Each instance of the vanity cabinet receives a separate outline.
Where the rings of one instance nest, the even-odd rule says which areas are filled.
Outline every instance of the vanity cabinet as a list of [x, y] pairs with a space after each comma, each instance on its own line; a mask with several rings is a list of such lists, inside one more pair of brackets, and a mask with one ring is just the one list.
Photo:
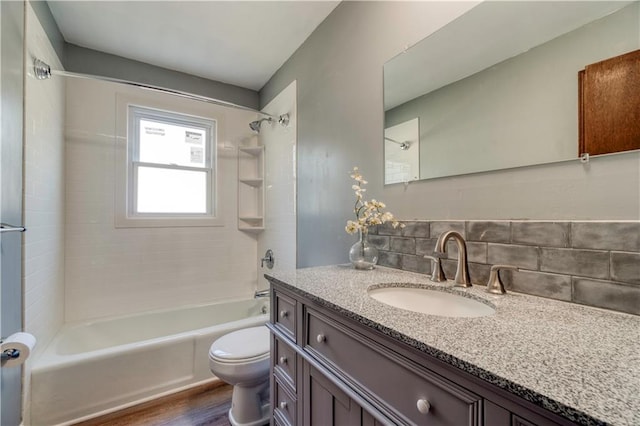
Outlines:
[[426, 424], [433, 426], [464, 426], [569, 425], [574, 423], [452, 366], [342, 314], [318, 301], [309, 298], [276, 281], [271, 281], [271, 321], [268, 325], [272, 333], [271, 399], [273, 410], [273, 425], [349, 425]]

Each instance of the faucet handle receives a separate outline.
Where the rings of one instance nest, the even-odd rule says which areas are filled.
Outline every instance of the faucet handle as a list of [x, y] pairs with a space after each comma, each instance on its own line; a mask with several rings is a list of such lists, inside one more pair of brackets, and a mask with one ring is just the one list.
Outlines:
[[500, 278], [499, 271], [502, 270], [514, 270], [516, 271], [520, 269], [516, 266], [500, 264], [495, 264], [490, 269], [490, 273], [486, 289], [486, 292], [496, 294], [505, 294], [506, 291], [502, 282]]
[[446, 253], [437, 252], [433, 252], [432, 255], [424, 255], [423, 257], [431, 261], [431, 280], [435, 282], [441, 282], [446, 281], [440, 262], [440, 258], [446, 258]]
[[430, 262], [431, 268], [431, 273], [433, 273], [434, 267], [434, 263], [438, 261], [438, 258], [434, 256], [428, 255], [424, 255], [423, 258], [432, 261]]
[[261, 259], [261, 268], [264, 268], [266, 262], [266, 264], [267, 268], [272, 269], [275, 261], [273, 252], [270, 248], [265, 252], [265, 256]]

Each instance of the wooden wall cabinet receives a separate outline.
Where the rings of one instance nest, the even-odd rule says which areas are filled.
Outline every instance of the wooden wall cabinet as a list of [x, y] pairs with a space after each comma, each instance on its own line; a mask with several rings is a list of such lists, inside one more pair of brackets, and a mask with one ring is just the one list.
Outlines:
[[579, 155], [586, 153], [594, 155], [640, 149], [640, 49], [622, 55], [589, 65], [578, 74], [579, 86]]
[[271, 282], [271, 321], [268, 325], [272, 333], [271, 401], [273, 409], [272, 424], [284, 426], [293, 425], [317, 426], [344, 425], [404, 425], [423, 424], [433, 426], [462, 426], [569, 425], [573, 423], [518, 397], [344, 316], [333, 310], [293, 292], [277, 282]]

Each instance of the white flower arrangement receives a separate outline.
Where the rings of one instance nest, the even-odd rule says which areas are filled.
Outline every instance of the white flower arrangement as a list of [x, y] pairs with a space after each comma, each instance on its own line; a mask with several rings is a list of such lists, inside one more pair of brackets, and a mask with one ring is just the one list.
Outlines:
[[386, 206], [383, 202], [373, 199], [370, 201], [363, 200], [363, 194], [367, 190], [362, 187], [368, 183], [359, 172], [358, 167], [354, 167], [350, 175], [356, 182], [352, 187], [355, 192], [356, 198], [354, 210], [356, 221], [348, 220], [345, 229], [348, 234], [353, 234], [359, 231], [365, 235], [368, 234], [369, 227], [379, 225], [390, 222], [394, 229], [398, 227], [404, 228], [405, 224], [400, 224], [395, 218], [392, 213], [382, 211]]

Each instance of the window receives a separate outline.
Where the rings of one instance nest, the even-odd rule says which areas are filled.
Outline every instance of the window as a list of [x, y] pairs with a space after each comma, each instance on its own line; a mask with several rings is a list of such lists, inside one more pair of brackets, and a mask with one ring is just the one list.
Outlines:
[[[116, 195], [116, 227], [125, 227], [222, 226], [216, 203], [216, 145], [217, 121], [213, 118], [202, 118], [210, 115], [201, 109], [185, 107], [172, 101], [175, 105], [159, 101], [154, 102], [134, 103], [125, 96], [119, 96], [117, 104], [117, 133], [119, 137], [116, 146], [116, 173], [118, 181]], [[174, 109], [182, 112], [174, 112], [167, 109]]]
[[213, 138], [215, 133], [215, 121], [135, 106], [129, 106], [128, 146], [129, 170], [128, 176], [130, 216], [179, 216], [200, 215], [213, 216], [214, 209], [212, 192], [214, 172]]

